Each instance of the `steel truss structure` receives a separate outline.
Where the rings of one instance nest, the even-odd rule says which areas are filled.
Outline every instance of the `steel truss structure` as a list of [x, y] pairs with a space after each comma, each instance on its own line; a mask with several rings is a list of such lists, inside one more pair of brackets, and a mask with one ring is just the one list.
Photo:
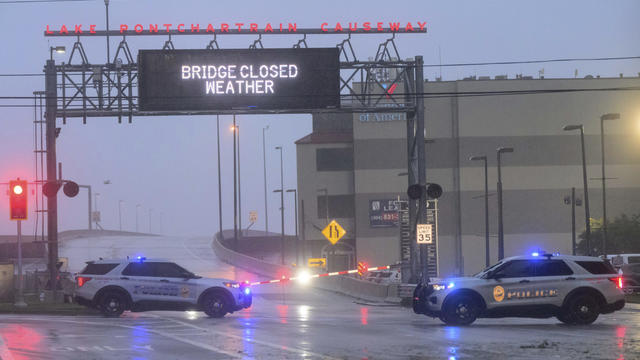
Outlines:
[[[133, 33], [121, 34], [117, 31], [97, 31], [93, 34], [66, 35], [45, 33], [45, 36], [75, 36], [76, 40], [66, 63], [56, 65], [53, 60], [48, 60], [45, 67], [46, 129], [46, 167], [47, 181], [56, 181], [56, 121], [59, 117], [64, 125], [69, 118], [81, 118], [84, 124], [88, 118], [103, 117], [116, 117], [120, 124], [124, 117], [130, 124], [135, 116], [199, 115], [339, 112], [344, 113], [371, 112], [407, 112], [408, 168], [408, 185], [426, 183], [424, 145], [423, 60], [421, 55], [409, 60], [401, 60], [396, 43], [396, 34], [409, 33], [426, 33], [426, 30], [413, 32], [386, 30], [373, 33], [358, 31], [344, 33], [347, 37], [336, 45], [340, 51], [340, 82], [341, 104], [338, 109], [318, 110], [278, 110], [270, 111], [249, 109], [228, 111], [140, 111], [138, 107], [137, 89], [138, 85], [138, 66], [127, 42], [127, 36], [162, 36], [157, 33]], [[113, 58], [106, 63], [91, 64], [80, 39], [84, 37], [122, 37]], [[49, 247], [49, 268], [53, 289], [56, 289], [57, 270], [55, 266], [58, 257], [57, 226], [57, 197], [48, 197], [47, 202], [47, 228]], [[403, 282], [415, 282], [421, 273], [427, 276], [427, 248], [420, 250], [412, 240], [410, 261], [403, 261]], [[366, 61], [359, 60], [352, 43], [352, 35], [370, 35], [391, 34], [390, 38], [379, 44], [374, 58]], [[266, 34], [261, 32], [248, 48], [263, 49], [262, 35], [286, 35], [303, 36], [292, 47], [297, 48], [308, 47], [307, 35], [337, 35], [316, 29], [300, 29], [296, 32]], [[416, 223], [426, 223], [426, 197], [419, 200], [409, 200], [412, 238], [415, 238]], [[213, 51], [219, 50], [218, 35], [252, 35], [246, 33], [230, 32], [222, 34], [209, 34], [210, 40], [205, 48]], [[177, 33], [173, 30], [163, 35], [168, 37], [161, 49], [169, 51], [175, 49], [171, 35], [206, 35], [202, 33]]]

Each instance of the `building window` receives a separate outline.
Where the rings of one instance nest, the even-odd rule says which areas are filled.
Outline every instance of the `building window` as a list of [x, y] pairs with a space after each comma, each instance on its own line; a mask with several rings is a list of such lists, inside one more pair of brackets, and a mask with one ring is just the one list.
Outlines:
[[353, 170], [353, 152], [352, 148], [322, 148], [316, 150], [316, 159], [317, 171], [349, 171]]
[[[329, 220], [336, 218], [353, 218], [355, 213], [354, 208], [354, 194], [349, 195], [332, 195], [328, 196], [329, 205], [328, 208], [328, 214]], [[327, 219], [327, 209], [326, 205], [327, 197], [321, 194], [317, 199], [318, 209], [318, 219]]]

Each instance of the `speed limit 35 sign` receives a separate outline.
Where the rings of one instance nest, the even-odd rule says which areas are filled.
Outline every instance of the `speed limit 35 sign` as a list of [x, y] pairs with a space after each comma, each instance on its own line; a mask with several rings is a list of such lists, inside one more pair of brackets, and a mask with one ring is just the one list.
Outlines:
[[432, 224], [417, 224], [416, 239], [417, 243], [420, 244], [431, 244], [433, 243], [432, 232]]

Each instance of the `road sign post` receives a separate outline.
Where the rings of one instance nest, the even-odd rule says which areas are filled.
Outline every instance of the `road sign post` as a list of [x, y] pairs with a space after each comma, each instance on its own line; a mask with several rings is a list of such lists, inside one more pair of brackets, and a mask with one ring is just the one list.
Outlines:
[[26, 307], [27, 305], [24, 300], [24, 295], [23, 293], [24, 283], [22, 265], [22, 252], [21, 239], [22, 235], [21, 226], [21, 220], [17, 220], [17, 241], [18, 263], [18, 293], [14, 305], [17, 307]]

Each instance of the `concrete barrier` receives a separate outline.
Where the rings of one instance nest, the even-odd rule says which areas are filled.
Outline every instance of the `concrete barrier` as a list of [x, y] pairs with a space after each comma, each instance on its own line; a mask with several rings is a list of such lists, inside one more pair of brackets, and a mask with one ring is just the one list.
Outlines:
[[[333, 276], [314, 279], [312, 286], [318, 288], [350, 296], [355, 298], [373, 302], [384, 302], [398, 304], [401, 300], [398, 296], [398, 284], [383, 285], [347, 276]], [[219, 239], [219, 234], [215, 234], [212, 244], [214, 252], [221, 260], [234, 266], [239, 267], [256, 274], [264, 276], [270, 279], [276, 279], [283, 275], [290, 276], [293, 269], [287, 267], [266, 262], [247, 255], [236, 252], [226, 247]]]

